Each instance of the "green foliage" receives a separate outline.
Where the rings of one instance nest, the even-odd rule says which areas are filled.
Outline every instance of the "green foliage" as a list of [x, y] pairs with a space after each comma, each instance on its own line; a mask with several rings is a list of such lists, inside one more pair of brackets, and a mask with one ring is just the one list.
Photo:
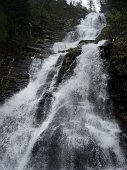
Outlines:
[[111, 26], [107, 25], [102, 31], [100, 35], [98, 36], [97, 40], [99, 41], [103, 39], [113, 39], [113, 36]]
[[112, 23], [119, 23], [123, 22], [123, 13], [121, 11], [117, 11], [116, 13], [110, 15], [109, 18], [109, 22]]
[[121, 113], [120, 116], [124, 121], [127, 121], [127, 112], [123, 112], [125, 113]]
[[110, 29], [107, 31], [108, 39], [111, 39], [113, 44], [111, 51], [110, 62], [111, 77], [112, 83], [110, 84], [109, 82], [111, 101], [112, 99], [113, 103], [114, 112], [116, 112], [118, 116], [118, 118], [127, 122], [127, 107], [126, 103], [127, 97], [126, 98], [127, 88], [126, 76], [127, 60], [127, 35], [126, 37], [127, 31], [126, 32], [127, 24], [127, 1], [125, 0], [107, 0], [108, 11], [110, 11], [110, 15], [108, 15], [108, 19], [107, 20], [110, 26]]
[[72, 5], [68, 5], [66, 2], [66, 0], [58, 0], [60, 1], [53, 0], [49, 0], [43, 1], [39, 0], [37, 1], [31, 1], [32, 21], [33, 24], [37, 26], [37, 25], [42, 27], [44, 31], [49, 30], [51, 30], [56, 32], [57, 31], [61, 31], [67, 28], [68, 27], [73, 26], [77, 21], [79, 17], [80, 19], [82, 14], [82, 16], [84, 15], [85, 17], [86, 11], [85, 7], [83, 10], [81, 6], [79, 8], [79, 5], [76, 7], [71, 4]]
[[122, 10], [127, 9], [127, 1], [125, 0], [106, 0], [108, 4], [109, 4], [111, 8], [116, 8], [118, 10]]

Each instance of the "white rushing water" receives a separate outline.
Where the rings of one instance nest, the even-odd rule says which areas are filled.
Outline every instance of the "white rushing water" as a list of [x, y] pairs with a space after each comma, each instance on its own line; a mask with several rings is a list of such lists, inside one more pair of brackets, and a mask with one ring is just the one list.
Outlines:
[[[95, 44], [91, 43], [87, 45], [82, 45], [82, 53], [77, 57], [76, 64], [73, 75], [68, 80], [64, 81], [56, 88], [55, 85], [58, 73], [60, 69], [63, 59], [60, 55], [65, 55], [67, 49], [76, 47], [81, 40], [95, 40], [103, 28], [106, 24], [105, 18], [103, 14], [95, 13], [90, 13], [85, 20], [82, 20], [80, 25], [78, 25], [76, 30], [67, 34], [66, 38], [61, 42], [55, 43], [52, 48], [54, 54], [45, 59], [42, 63], [40, 59], [34, 59], [30, 71], [30, 81], [26, 88], [25, 88], [6, 101], [5, 104], [0, 107], [0, 123], [1, 127], [0, 132], [0, 170], [83, 170], [92, 169], [96, 170], [109, 169], [114, 170], [119, 169], [123, 169], [125, 161], [121, 150], [119, 146], [119, 138], [118, 134], [120, 131], [119, 127], [115, 121], [111, 118], [111, 114], [109, 98], [106, 91], [108, 75], [103, 63], [103, 60], [100, 58], [99, 45], [103, 43]], [[46, 93], [51, 94], [51, 101], [45, 97]], [[40, 102], [44, 107], [39, 114], [37, 110], [41, 107]], [[39, 123], [37, 120], [37, 114], [39, 117]]]

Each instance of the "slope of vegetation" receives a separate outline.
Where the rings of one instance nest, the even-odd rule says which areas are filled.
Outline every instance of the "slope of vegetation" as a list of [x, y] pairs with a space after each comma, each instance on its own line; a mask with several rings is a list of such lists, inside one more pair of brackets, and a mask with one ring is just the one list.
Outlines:
[[111, 51], [110, 62], [110, 72], [109, 89], [110, 95], [113, 102], [114, 110], [115, 113], [119, 119], [123, 119], [121, 120], [127, 122], [127, 18], [127, 5], [126, 0], [120, 0], [122, 1], [116, 0], [107, 0], [108, 5], [109, 3], [109, 8], [108, 10], [110, 11], [107, 18], [108, 24], [106, 28], [104, 30], [101, 36], [105, 39], [109, 39], [112, 41], [113, 45], [113, 47]]
[[[66, 33], [68, 31], [74, 26], [78, 23], [79, 19], [85, 16], [87, 12], [86, 8], [83, 8], [79, 2], [76, 7], [72, 5], [72, 2], [69, 6], [66, 2], [66, 0], [6, 0], [2, 0], [0, 7], [0, 103], [2, 103], [9, 97], [26, 86], [29, 80], [29, 74], [28, 74], [31, 61], [31, 56], [35, 56], [42, 58], [49, 53], [48, 47], [52, 45], [53, 42], [59, 41]], [[40, 53], [39, 49], [41, 51], [41, 55]]]
[[0, 12], [0, 52], [4, 54], [5, 53], [9, 54], [12, 53], [14, 54], [22, 49], [23, 45], [24, 46], [31, 43], [35, 37], [42, 37], [42, 38], [46, 35], [48, 31], [59, 32], [64, 31], [70, 27], [76, 24], [78, 19], [85, 16], [86, 12], [86, 9], [83, 9], [79, 3], [76, 7], [72, 5], [68, 5], [65, 0], [58, 0], [60, 1], [52, 0], [10, 0], [6, 0], [1, 3]]

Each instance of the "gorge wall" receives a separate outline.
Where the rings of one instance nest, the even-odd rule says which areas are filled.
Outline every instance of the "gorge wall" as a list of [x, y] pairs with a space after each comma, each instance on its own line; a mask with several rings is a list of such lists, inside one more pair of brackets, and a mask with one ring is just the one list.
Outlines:
[[0, 9], [0, 23], [3, 27], [0, 27], [0, 103], [2, 103], [15, 92], [20, 90], [28, 84], [29, 77], [28, 70], [29, 72], [30, 65], [33, 58], [39, 58], [43, 59], [51, 53], [50, 48], [54, 42], [56, 42], [63, 38], [67, 31], [68, 31], [78, 23], [81, 18], [85, 17], [87, 12], [86, 8], [81, 7], [79, 3], [77, 6], [73, 6], [72, 4], [68, 5], [65, 0], [57, 1], [53, 0], [47, 1], [40, 0], [36, 1], [33, 0], [29, 1], [20, 1], [14, 0], [12, 1], [6, 1], [2, 2]]
[[108, 5], [107, 22], [108, 22], [107, 26], [103, 31], [100, 37], [104, 39], [108, 39], [112, 41], [112, 46], [110, 49], [110, 53], [108, 57], [109, 61], [109, 68], [110, 74], [109, 85], [109, 92], [113, 103], [114, 113], [117, 117], [126, 123], [127, 121], [127, 47], [127, 30], [126, 32], [127, 24], [127, 19], [126, 21], [127, 13], [127, 6], [125, 1], [119, 1], [109, 0], [107, 1]]

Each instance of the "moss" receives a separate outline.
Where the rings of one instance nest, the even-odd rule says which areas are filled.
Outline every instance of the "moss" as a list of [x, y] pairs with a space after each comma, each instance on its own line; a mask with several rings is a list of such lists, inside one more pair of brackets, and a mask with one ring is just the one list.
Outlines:
[[106, 39], [104, 40], [109, 39], [113, 39], [112, 29], [110, 25], [107, 25], [102, 31], [100, 35], [98, 36], [97, 40], [99, 41], [103, 39]]
[[118, 24], [123, 22], [123, 12], [119, 11], [116, 12], [111, 14], [108, 19], [109, 21], [109, 23], [114, 23]]
[[113, 47], [112, 45], [109, 61], [109, 73], [110, 75], [108, 84], [109, 92], [113, 105], [114, 111], [116, 114], [117, 118], [123, 122], [126, 122], [127, 124], [127, 104], [126, 106], [127, 100], [127, 54], [127, 36], [126, 38], [127, 33], [126, 29], [127, 25], [127, 21], [126, 19], [127, 15], [126, 10], [125, 12], [122, 8], [118, 10], [112, 10], [110, 15], [109, 15], [107, 19], [108, 23], [107, 27], [104, 28], [100, 36], [99, 35], [99, 40], [102, 39], [109, 39], [112, 41]]
[[68, 50], [68, 55], [72, 56], [74, 56], [72, 55], [76, 53], [81, 54], [81, 49], [77, 48], [72, 48]]
[[4, 90], [12, 87], [13, 85], [14, 87], [15, 82], [6, 78], [4, 78], [2, 82], [2, 87]]
[[118, 115], [121, 117], [122, 121], [123, 119], [126, 123], [127, 121], [127, 112], [125, 112]]

